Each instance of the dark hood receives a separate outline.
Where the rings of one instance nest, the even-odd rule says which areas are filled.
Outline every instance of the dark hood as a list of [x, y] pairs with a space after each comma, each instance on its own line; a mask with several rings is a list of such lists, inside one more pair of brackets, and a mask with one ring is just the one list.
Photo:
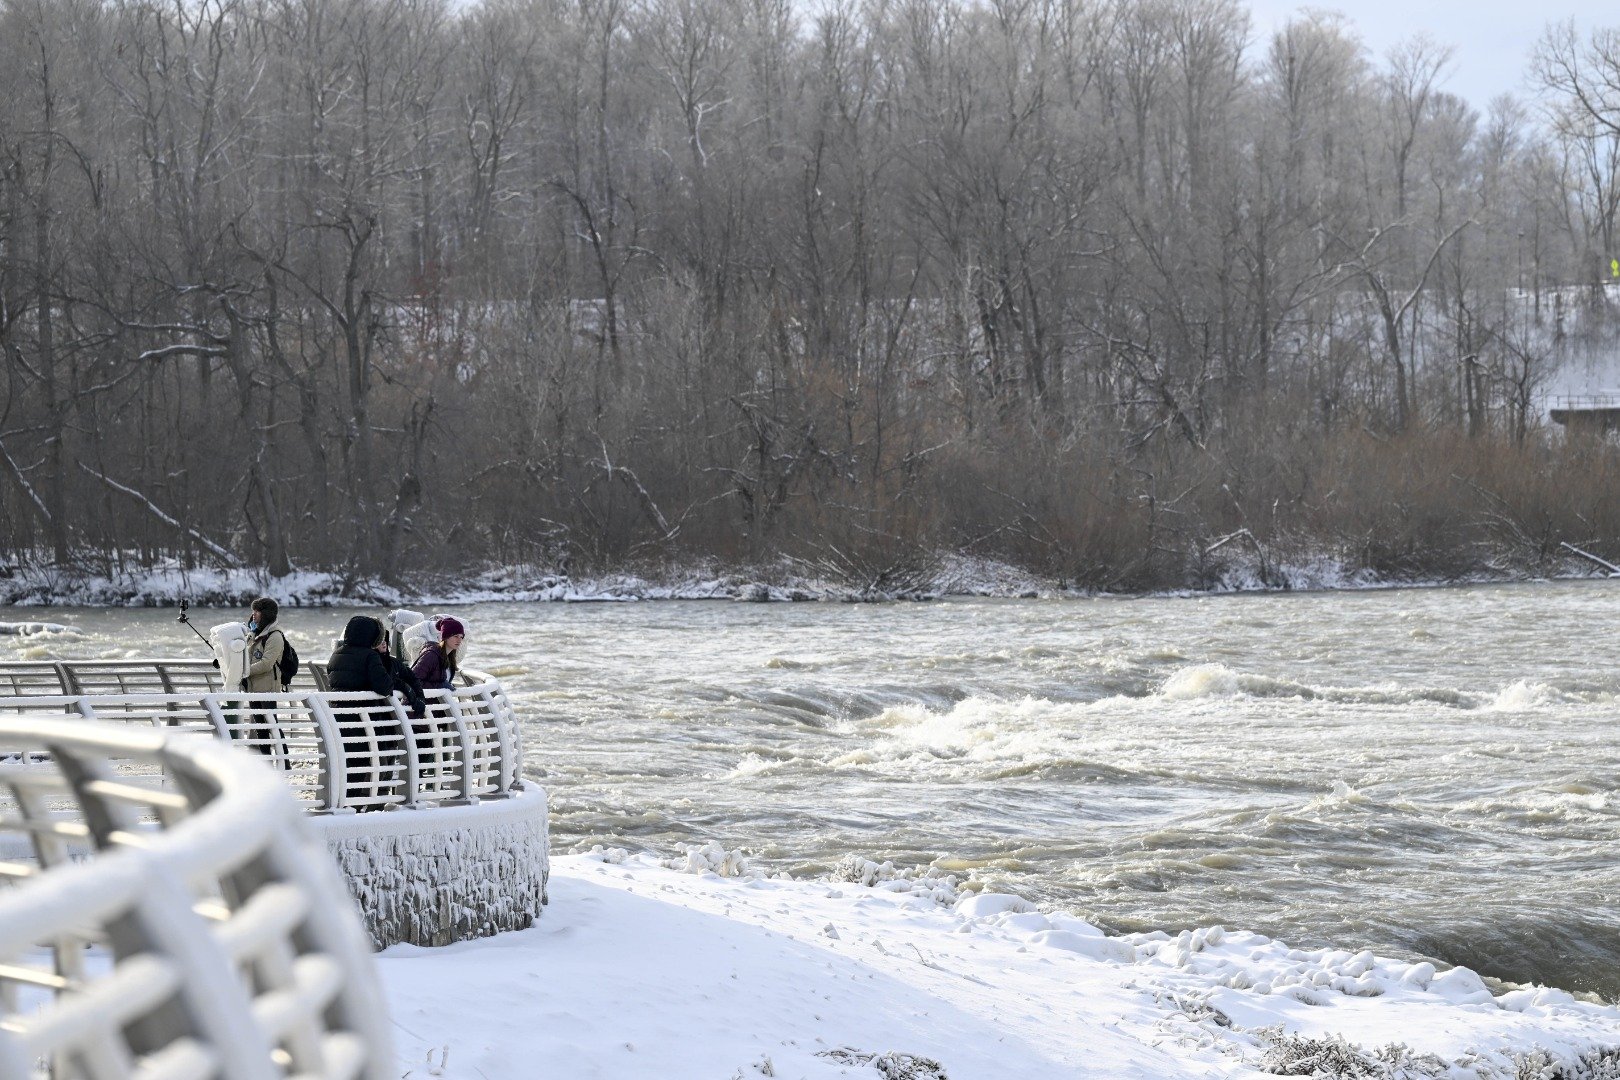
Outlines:
[[371, 616], [356, 615], [349, 620], [343, 634], [344, 644], [366, 648], [374, 648], [382, 638], [383, 628], [379, 620]]

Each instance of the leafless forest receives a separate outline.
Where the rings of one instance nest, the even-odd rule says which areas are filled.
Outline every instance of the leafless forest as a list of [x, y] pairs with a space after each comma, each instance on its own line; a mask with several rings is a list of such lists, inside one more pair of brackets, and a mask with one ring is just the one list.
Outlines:
[[568, 569], [795, 560], [861, 575], [951, 549], [1001, 558], [1087, 587], [1130, 588], [1198, 582], [1218, 552], [1242, 546], [1266, 561], [1324, 554], [1393, 578], [1544, 566], [1567, 540], [1620, 556], [1620, 457], [1608, 442], [1567, 438], [1542, 420], [1541, 388], [1572, 344], [1612, 338], [1620, 293], [1605, 294], [1620, 198], [1620, 33], [1550, 28], [1530, 59], [1524, 100], [1497, 99], [1482, 113], [1444, 90], [1447, 51], [1424, 39], [1375, 57], [1344, 20], [1312, 15], [1263, 40], [1230, 0], [837, 0], [815, 11], [778, 0], [3, 0], [0, 40], [0, 563], [106, 574], [158, 560], [336, 571], [374, 579], [506, 562]]

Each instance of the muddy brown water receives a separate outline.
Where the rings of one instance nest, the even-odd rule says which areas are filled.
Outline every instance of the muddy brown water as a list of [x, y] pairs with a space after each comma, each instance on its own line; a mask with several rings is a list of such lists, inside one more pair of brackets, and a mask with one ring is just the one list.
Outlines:
[[[845, 854], [944, 867], [1079, 912], [1117, 930], [1223, 924], [1287, 939], [1467, 964], [1488, 975], [1620, 996], [1620, 671], [1615, 667], [1620, 581], [1390, 591], [1148, 599], [974, 600], [882, 605], [722, 603], [484, 604], [452, 608], [472, 629], [468, 661], [505, 679], [527, 726], [527, 771], [550, 786], [557, 849], [598, 843], [660, 850], [711, 839], [796, 875], [823, 874]], [[0, 621], [45, 619], [72, 625], [77, 635], [0, 636], [0, 658], [191, 655], [197, 642], [163, 610], [8, 609]], [[283, 620], [306, 657], [321, 655], [352, 609], [284, 610]]]

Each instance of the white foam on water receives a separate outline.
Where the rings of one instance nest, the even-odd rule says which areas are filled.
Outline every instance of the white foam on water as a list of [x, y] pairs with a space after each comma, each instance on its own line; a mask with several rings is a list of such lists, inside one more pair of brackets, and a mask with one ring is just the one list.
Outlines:
[[1240, 693], [1242, 688], [1238, 675], [1223, 665], [1217, 664], [1205, 664], [1183, 668], [1171, 676], [1160, 689], [1159, 696], [1172, 701], [1193, 700], [1214, 697], [1228, 697]]
[[1323, 810], [1330, 810], [1339, 808], [1372, 805], [1372, 799], [1342, 780], [1336, 780], [1331, 791], [1312, 800], [1306, 809]]
[[0, 636], [34, 637], [48, 635], [57, 635], [75, 638], [83, 638], [84, 634], [77, 628], [66, 624], [32, 621], [24, 622], [0, 622]]
[[1235, 697], [1256, 698], [1300, 699], [1348, 705], [1405, 705], [1423, 702], [1466, 708], [1477, 707], [1488, 699], [1466, 690], [1443, 687], [1368, 686], [1364, 687], [1318, 686], [1268, 675], [1239, 671], [1218, 663], [1195, 665], [1178, 670], [1167, 679], [1153, 696], [1164, 701], [1186, 702]]
[[1456, 809], [1462, 813], [1529, 825], [1612, 822], [1617, 815], [1617, 808], [1613, 797], [1607, 793], [1534, 790], [1522, 790], [1505, 795], [1471, 799], [1459, 804]]
[[1520, 711], [1536, 709], [1563, 704], [1570, 700], [1569, 696], [1552, 686], [1545, 683], [1521, 678], [1506, 686], [1491, 699], [1487, 708], [1499, 711]]
[[766, 775], [780, 770], [789, 765], [789, 761], [767, 758], [751, 752], [743, 755], [735, 767], [723, 775], [722, 779], [738, 779]]
[[823, 661], [796, 658], [781, 656], [770, 656], [763, 663], [763, 667], [770, 670], [813, 670], [822, 666]]
[[858, 746], [835, 754], [827, 761], [832, 767], [876, 764], [938, 766], [959, 763], [966, 766], [1011, 762], [1042, 763], [1071, 760], [1082, 752], [1075, 737], [1075, 722], [1088, 714], [1090, 706], [1028, 698], [1017, 701], [972, 696], [941, 712], [919, 705], [894, 706], [871, 718], [842, 725], [841, 730], [863, 741]]

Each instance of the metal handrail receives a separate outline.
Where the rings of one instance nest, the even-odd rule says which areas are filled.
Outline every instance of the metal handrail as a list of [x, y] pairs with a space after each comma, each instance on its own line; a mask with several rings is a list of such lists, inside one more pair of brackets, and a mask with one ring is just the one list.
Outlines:
[[[310, 812], [327, 813], [472, 802], [509, 795], [521, 787], [521, 749], [515, 716], [500, 681], [479, 672], [463, 672], [470, 685], [427, 692], [428, 715], [412, 720], [397, 700], [385, 700], [366, 692], [336, 692], [302, 688], [281, 692], [226, 692], [211, 664], [185, 661], [101, 662], [0, 662], [0, 716], [81, 716], [131, 726], [205, 733], [261, 753]], [[202, 692], [162, 692], [177, 676], [209, 688]], [[82, 692], [84, 686], [107, 686], [110, 692]]]
[[0, 759], [29, 763], [0, 770], [0, 840], [5, 846], [10, 884], [0, 897], [0, 1076], [23, 1078], [219, 1077], [223, 1080], [265, 1080], [290, 1074], [328, 1080], [397, 1077], [386, 1014], [365, 932], [335, 868], [283, 787], [242, 753], [174, 731], [146, 731], [59, 715], [0, 718]]

